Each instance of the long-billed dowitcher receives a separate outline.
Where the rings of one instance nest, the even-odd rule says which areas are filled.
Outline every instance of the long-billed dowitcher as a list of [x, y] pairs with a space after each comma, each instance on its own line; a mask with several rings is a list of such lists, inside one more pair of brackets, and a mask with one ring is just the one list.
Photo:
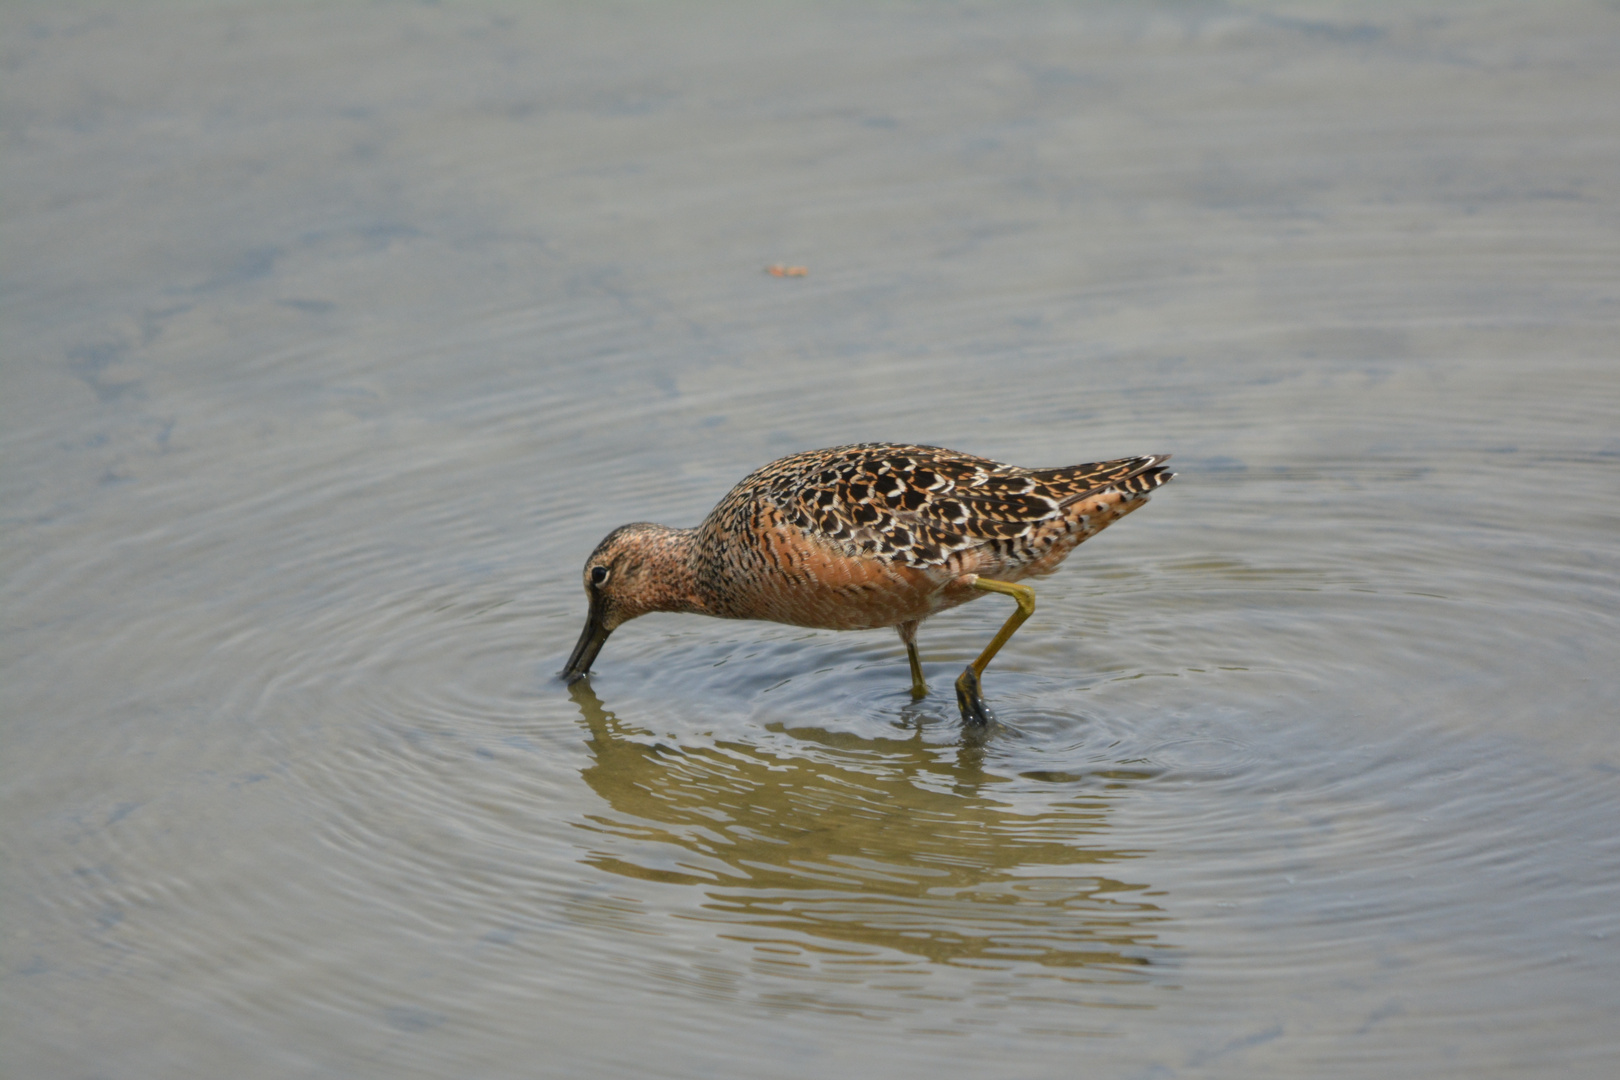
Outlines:
[[1149, 492], [1174, 476], [1162, 466], [1169, 455], [1152, 455], [1048, 469], [1026, 469], [936, 447], [869, 443], [799, 453], [770, 463], [739, 482], [695, 529], [634, 522], [610, 532], [589, 556], [583, 574], [590, 609], [583, 632], [561, 675], [570, 681], [586, 673], [610, 634], [626, 621], [651, 612], [685, 612], [841, 630], [895, 627], [907, 649], [915, 698], [927, 692], [915, 641], [922, 619], [990, 592], [1012, 596], [1018, 607], [982, 653], [955, 681], [963, 721], [977, 725], [989, 721], [979, 687], [984, 668], [1034, 609], [1034, 591], [1019, 580], [1053, 572], [1077, 545], [1146, 502]]

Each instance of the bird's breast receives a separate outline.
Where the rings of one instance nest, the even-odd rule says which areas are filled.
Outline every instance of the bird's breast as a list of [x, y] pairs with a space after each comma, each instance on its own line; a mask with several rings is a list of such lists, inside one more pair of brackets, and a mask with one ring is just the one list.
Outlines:
[[942, 568], [915, 568], [875, 556], [853, 555], [810, 537], [791, 525], [779, 524], [745, 538], [717, 537], [724, 556], [710, 561], [717, 571], [710, 610], [725, 617], [766, 620], [808, 627], [845, 630], [885, 627], [924, 618], [960, 600], [946, 600], [947, 587], [956, 575]]

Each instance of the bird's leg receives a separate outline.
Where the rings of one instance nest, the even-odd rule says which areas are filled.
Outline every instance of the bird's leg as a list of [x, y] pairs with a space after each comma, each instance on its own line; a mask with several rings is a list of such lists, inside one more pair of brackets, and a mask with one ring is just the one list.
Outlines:
[[928, 690], [922, 670], [916, 643], [916, 635], [919, 623], [916, 619], [898, 624], [896, 628], [907, 649], [912, 678], [911, 692], [913, 699], [920, 699], [926, 695]]
[[964, 723], [972, 725], [986, 725], [990, 719], [980, 692], [980, 679], [986, 666], [1017, 629], [1035, 611], [1035, 596], [1032, 589], [1024, 585], [981, 578], [976, 578], [971, 585], [977, 589], [1009, 595], [1017, 601], [1018, 609], [1009, 618], [978, 658], [963, 671], [956, 681], [957, 700]]

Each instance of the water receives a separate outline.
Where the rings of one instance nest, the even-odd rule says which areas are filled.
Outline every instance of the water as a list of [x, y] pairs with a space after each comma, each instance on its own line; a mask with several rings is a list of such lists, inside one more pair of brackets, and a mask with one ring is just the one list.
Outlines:
[[[0, 1063], [6, 1076], [1058, 1076], [1082, 1061], [1097, 1075], [1610, 1076], [1620, 1059], [1620, 693], [1620, 376], [1620, 15], [1612, 5], [1458, 6], [433, 6], [13, 5], [0, 25], [4, 287], [4, 928]], [[553, 681], [585, 615], [578, 571], [597, 538], [630, 519], [691, 525], [745, 472], [788, 451], [866, 439], [925, 441], [1034, 466], [1170, 451], [1181, 475], [1143, 510], [1078, 550], [984, 681], [1001, 724], [981, 740], [961, 736], [949, 682], [1007, 613], [993, 597], [923, 626], [931, 696], [913, 705], [898, 638], [653, 615], [615, 633], [587, 686]]]

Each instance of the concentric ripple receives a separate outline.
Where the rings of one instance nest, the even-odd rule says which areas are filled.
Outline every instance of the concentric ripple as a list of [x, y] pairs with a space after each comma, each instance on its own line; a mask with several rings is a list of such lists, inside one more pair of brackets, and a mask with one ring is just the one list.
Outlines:
[[[1037, 1076], [1612, 1075], [1620, 900], [1616, 439], [1616, 15], [1601, 7], [1274, 12], [1195, 6], [848, 6], [106, 5], [19, 5], [0, 22], [5, 388], [0, 399], [6, 934], [0, 942], [4, 1072], [27, 1077]], [[1170, 452], [1179, 478], [1037, 585], [1039, 607], [985, 675], [994, 726], [964, 734], [950, 684], [1008, 612], [991, 596], [923, 625], [929, 696], [914, 702], [898, 636], [652, 615], [616, 631], [586, 682], [555, 680], [585, 617], [581, 561], [610, 528], [636, 519], [691, 526], [746, 472], [792, 451], [874, 439], [933, 443], [1031, 466]]]

